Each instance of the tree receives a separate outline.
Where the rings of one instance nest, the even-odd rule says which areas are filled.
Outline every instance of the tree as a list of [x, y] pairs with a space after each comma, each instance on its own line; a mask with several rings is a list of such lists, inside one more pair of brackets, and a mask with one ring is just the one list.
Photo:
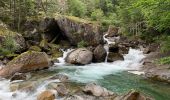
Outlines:
[[69, 8], [69, 13], [72, 13], [70, 14], [78, 17], [82, 17], [85, 16], [85, 15], [87, 11], [86, 5], [81, 1], [79, 0], [68, 0]]

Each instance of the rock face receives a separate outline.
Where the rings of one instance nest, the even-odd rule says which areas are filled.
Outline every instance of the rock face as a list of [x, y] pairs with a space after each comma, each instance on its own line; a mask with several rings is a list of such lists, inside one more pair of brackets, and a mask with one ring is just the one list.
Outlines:
[[37, 70], [41, 69], [48, 68], [50, 63], [48, 57], [46, 53], [42, 52], [29, 51], [24, 53], [23, 53], [19, 56], [14, 59], [7, 64], [5, 68], [4, 66], [4, 68], [0, 70], [0, 76], [3, 77], [7, 77], [5, 78], [9, 77], [17, 72], [25, 73], [28, 72]]
[[89, 83], [91, 84], [87, 84], [83, 90], [85, 93], [90, 94], [94, 96], [107, 96], [114, 95], [114, 93], [110, 91], [107, 90], [107, 89], [95, 84], [96, 83]]
[[92, 59], [92, 52], [88, 50], [85, 48], [80, 48], [78, 49], [77, 49], [71, 52], [67, 55], [66, 59], [65, 59], [67, 63], [76, 64], [78, 64], [83, 65], [91, 63]]
[[134, 90], [131, 91], [126, 94], [125, 95], [116, 97], [114, 100], [153, 100], [151, 98], [147, 97], [140, 93]]
[[105, 60], [107, 53], [103, 46], [102, 45], [98, 45], [100, 46], [97, 46], [93, 52], [94, 58], [94, 62], [101, 62], [105, 61]]
[[113, 62], [119, 60], [124, 60], [123, 55], [122, 55], [118, 53], [109, 52], [107, 60], [109, 62]]
[[95, 25], [82, 19], [80, 19], [76, 17], [62, 17], [57, 19], [57, 22], [60, 28], [63, 32], [63, 35], [66, 36], [72, 45], [76, 45], [80, 42], [83, 41], [88, 45], [92, 46], [96, 46], [100, 44], [102, 41], [103, 43], [103, 35], [101, 31], [100, 32], [100, 27], [97, 25]]
[[38, 94], [37, 100], [55, 100], [55, 94], [50, 91], [46, 91], [42, 92], [39, 96]]

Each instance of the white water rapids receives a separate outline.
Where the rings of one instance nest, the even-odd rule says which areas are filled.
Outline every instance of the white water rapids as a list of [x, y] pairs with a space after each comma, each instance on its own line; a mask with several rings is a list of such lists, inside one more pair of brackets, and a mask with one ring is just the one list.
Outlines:
[[[105, 63], [107, 62], [101, 63], [94, 63], [87, 65], [82, 66], [70, 65], [63, 65], [56, 63], [56, 66], [58, 66], [54, 69], [67, 69], [68, 71], [64, 71], [60, 73], [68, 75], [71, 79], [72, 80], [79, 82], [85, 83], [95, 81], [99, 79], [102, 79], [103, 77], [104, 76], [117, 73], [118, 72], [125, 71], [129, 71], [133, 73], [133, 71], [137, 73], [135, 74], [138, 74], [137, 70], [139, 69], [142, 64], [142, 62], [141, 62], [144, 57], [143, 52], [138, 50], [132, 49], [130, 49], [128, 54], [124, 55], [124, 61], [117, 61], [110, 63]], [[72, 71], [69, 71], [70, 69]]]
[[[145, 57], [141, 51], [133, 49], [130, 49], [128, 54], [124, 55], [124, 61], [117, 61], [110, 63], [105, 62], [101, 63], [94, 63], [82, 66], [70, 65], [66, 64], [64, 59], [67, 55], [68, 53], [72, 51], [72, 49], [68, 49], [70, 50], [63, 51], [63, 57], [58, 58], [58, 59], [60, 63], [55, 63], [55, 66], [49, 69], [52, 70], [61, 70], [61, 72], [59, 73], [65, 74], [69, 76], [70, 80], [83, 83], [91, 82], [96, 81], [99, 79], [102, 79], [104, 76], [112, 74], [116, 74], [117, 72], [128, 71], [137, 74], [139, 74], [138, 69], [140, 68], [142, 59]], [[10, 92], [9, 86], [10, 88], [10, 82], [9, 80], [1, 79], [0, 82], [0, 100], [36, 100], [38, 94], [39, 94], [46, 89], [46, 87], [49, 83], [59, 81], [57, 80], [50, 81], [48, 80], [46, 81], [41, 83], [36, 89], [37, 90], [32, 93], [24, 92], [25, 91], [20, 91]], [[111, 43], [115, 43], [113, 42], [109, 42], [109, 40], [105, 38], [105, 35], [104, 38], [107, 42], [108, 44]], [[106, 45], [106, 48], [108, 48], [108, 45]]]

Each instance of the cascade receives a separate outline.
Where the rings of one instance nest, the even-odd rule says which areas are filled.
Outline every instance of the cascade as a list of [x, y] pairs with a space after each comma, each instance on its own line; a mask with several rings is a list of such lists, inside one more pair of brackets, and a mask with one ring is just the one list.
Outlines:
[[106, 45], [105, 43], [104, 47], [107, 53], [105, 60], [106, 63], [107, 61], [107, 60], [109, 53], [109, 45], [111, 44], [115, 45], [117, 40], [121, 39], [120, 38], [119, 36], [117, 37], [113, 37], [107, 38], [105, 37], [109, 34], [105, 34], [104, 36], [103, 34], [103, 40], [106, 41]]

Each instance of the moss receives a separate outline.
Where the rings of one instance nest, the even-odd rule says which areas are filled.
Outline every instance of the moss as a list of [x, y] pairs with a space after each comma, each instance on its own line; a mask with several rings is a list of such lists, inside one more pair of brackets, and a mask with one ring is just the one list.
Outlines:
[[87, 42], [86, 42], [82, 40], [82, 41], [78, 43], [77, 47], [80, 48], [86, 47], [87, 46]]
[[20, 54], [9, 54], [8, 53], [7, 58], [16, 57]]
[[10, 36], [14, 37], [17, 33], [10, 30], [2, 26], [0, 26], [0, 36], [6, 36], [4, 37], [9, 36]]
[[63, 53], [59, 51], [57, 51], [51, 55], [51, 59], [55, 59], [63, 56]]
[[29, 51], [36, 51], [41, 52], [41, 48], [37, 46], [31, 46], [29, 49]]

